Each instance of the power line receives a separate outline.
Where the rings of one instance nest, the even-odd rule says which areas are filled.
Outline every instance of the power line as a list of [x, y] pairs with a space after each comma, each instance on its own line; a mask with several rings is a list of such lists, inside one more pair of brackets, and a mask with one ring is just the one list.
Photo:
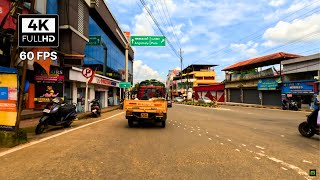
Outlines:
[[[147, 11], [150, 16], [158, 28], [161, 33], [161, 34], [165, 36], [165, 33], [164, 33], [156, 19], [154, 17], [152, 13], [147, 6], [144, 0], [140, 0], [140, 1], [144, 7]], [[170, 46], [172, 50], [176, 55], [178, 58], [179, 56], [176, 49], [174, 48], [172, 44], [168, 38], [166, 38], [166, 40]]]
[[[156, 14], [158, 15], [158, 18], [160, 18], [162, 25], [166, 26], [168, 28], [170, 26], [165, 16], [163, 16], [163, 12], [161, 11], [160, 7], [157, 2], [157, 0], [152, 0], [154, 9]], [[174, 38], [172, 38], [173, 40], [174, 45], [177, 47], [179, 46]], [[172, 35], [171, 37], [169, 37], [170, 33], [170, 32], [168, 30], [167, 32], [169, 32], [168, 34], [166, 33], [166, 35], [167, 37], [171, 39]]]
[[[197, 60], [195, 61], [198, 61], [204, 58], [207, 58], [212, 56], [228, 48], [230, 46], [228, 45], [224, 46], [225, 47], [218, 49], [220, 50], [215, 51], [204, 57]], [[308, 7], [309, 7], [315, 3], [319, 1], [320, 0], [317, 0], [308, 5], [288, 15], [281, 19], [285, 19], [298, 12]], [[249, 37], [250, 37], [258, 32], [260, 32], [260, 31], [265, 29], [267, 27], [269, 27], [267, 26], [264, 26], [266, 27], [262, 28], [255, 32], [245, 37], [238, 40], [237, 42], [240, 42], [245, 39]], [[268, 25], [270, 26], [271, 25], [272, 25], [278, 22], [279, 21], [275, 22], [274, 22]], [[312, 10], [318, 9], [316, 8]]]
[[[148, 16], [144, 13], [143, 13], [145, 17], [155, 32], [158, 30], [154, 27], [154, 25], [150, 20]], [[136, 2], [140, 9], [141, 7], [142, 11], [144, 9], [138, 2], [137, 0]], [[171, 51], [170, 51], [173, 56], [176, 56], [176, 54]], [[170, 47], [166, 46], [166, 47], [170, 49]]]
[[[170, 16], [169, 13], [166, 2], [164, 1], [166, 0], [163, 0], [163, 3], [165, 7], [167, 14], [167, 16], [169, 20], [169, 22], [173, 30], [174, 30], [173, 27], [174, 27]], [[181, 44], [179, 39], [174, 31], [172, 32], [176, 39], [178, 43], [180, 48], [181, 48]], [[160, 2], [161, 4], [161, 1]]]

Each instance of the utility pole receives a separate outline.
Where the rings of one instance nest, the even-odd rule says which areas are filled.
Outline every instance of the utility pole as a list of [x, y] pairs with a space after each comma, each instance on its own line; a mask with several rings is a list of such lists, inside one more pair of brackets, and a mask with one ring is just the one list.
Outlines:
[[182, 50], [180, 47], [180, 67], [181, 65], [180, 75], [181, 79], [180, 77], [181, 80], [180, 84], [181, 86], [181, 90], [182, 88], [182, 65], [183, 61], [182, 54]]
[[[127, 43], [125, 49], [125, 82], [128, 82], [128, 73], [129, 75], [128, 68], [128, 62], [129, 64], [128, 60], [129, 62], [128, 58], [129, 44], [130, 43]], [[125, 90], [125, 99], [129, 99], [128, 96], [129, 98], [129, 93], [127, 87]]]
[[[21, 63], [23, 63], [21, 84], [19, 88], [19, 89], [18, 110], [16, 124], [15, 129], [16, 127], [16, 133], [18, 133], [21, 117], [23, 100], [24, 94], [25, 85], [27, 68], [28, 68], [28, 60], [25, 60]], [[16, 28], [15, 36], [13, 42], [14, 40], [13, 46], [13, 50], [11, 56], [11, 62], [10, 67], [14, 67], [14, 65], [15, 63], [19, 52], [17, 44], [18, 35], [17, 34], [18, 28]], [[34, 10], [35, 0], [32, 0], [31, 5], [30, 14], [34, 14]], [[19, 1], [16, 3], [18, 3], [16, 7], [18, 10], [18, 8], [22, 10], [24, 1]]]

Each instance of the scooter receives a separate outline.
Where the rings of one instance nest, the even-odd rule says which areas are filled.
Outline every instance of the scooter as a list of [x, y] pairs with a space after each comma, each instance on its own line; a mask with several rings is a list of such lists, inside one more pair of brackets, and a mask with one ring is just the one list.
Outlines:
[[100, 106], [99, 101], [98, 99], [94, 99], [90, 102], [91, 104], [91, 110], [92, 116], [96, 117], [101, 116], [101, 110]]
[[124, 101], [122, 98], [120, 101], [120, 109], [123, 109], [123, 105]]
[[315, 134], [320, 135], [319, 133], [319, 129], [320, 129], [318, 125], [317, 124], [317, 116], [315, 116], [307, 115], [307, 121], [301, 123], [298, 128], [299, 131], [302, 136], [310, 138], [311, 137], [315, 135]]
[[73, 104], [67, 104], [61, 103], [61, 99], [56, 97], [51, 101], [53, 102], [48, 103], [43, 111], [43, 116], [40, 118], [39, 123], [36, 128], [35, 131], [36, 134], [42, 134], [44, 130], [48, 128], [49, 125], [56, 126], [61, 126], [65, 128], [70, 127], [70, 126], [77, 115], [76, 110], [76, 106]]
[[297, 103], [298, 102], [292, 101], [288, 103], [282, 103], [282, 109], [285, 110], [289, 110], [287, 109], [297, 111], [299, 110]]

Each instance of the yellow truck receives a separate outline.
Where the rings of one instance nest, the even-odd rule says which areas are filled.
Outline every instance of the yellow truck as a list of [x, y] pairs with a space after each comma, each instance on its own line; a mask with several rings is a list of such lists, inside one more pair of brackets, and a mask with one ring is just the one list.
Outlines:
[[124, 100], [123, 104], [123, 108], [126, 113], [126, 118], [128, 122], [129, 127], [133, 127], [135, 121], [139, 122], [144, 121], [149, 121], [153, 122], [160, 123], [162, 128], [165, 128], [166, 124], [167, 114], [167, 102], [165, 98], [152, 98], [148, 100]]

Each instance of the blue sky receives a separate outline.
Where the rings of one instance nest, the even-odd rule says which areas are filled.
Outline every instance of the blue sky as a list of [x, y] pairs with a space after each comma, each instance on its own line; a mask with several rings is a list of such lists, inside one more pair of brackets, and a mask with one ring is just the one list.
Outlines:
[[[297, 54], [308, 55], [320, 52], [320, 0], [145, 0], [147, 6], [151, 11], [167, 38], [172, 44], [177, 51], [182, 47], [183, 55], [183, 68], [193, 63], [213, 64], [220, 65], [215, 68], [217, 72], [217, 80], [221, 81], [225, 78], [222, 69], [236, 62], [251, 58], [282, 51]], [[135, 82], [147, 79], [154, 78], [164, 81], [169, 69], [180, 68], [180, 61], [168, 44], [166, 47], [135, 47], [134, 78]], [[123, 31], [129, 31], [133, 35], [162, 35], [139, 0], [105, 0], [113, 14], [117, 20]]]

